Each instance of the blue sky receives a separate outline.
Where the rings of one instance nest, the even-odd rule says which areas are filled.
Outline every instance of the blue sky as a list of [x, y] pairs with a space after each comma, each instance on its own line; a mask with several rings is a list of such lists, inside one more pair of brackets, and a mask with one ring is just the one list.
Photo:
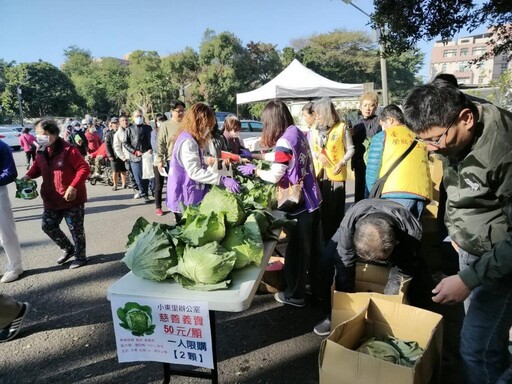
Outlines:
[[[63, 50], [72, 45], [90, 50], [94, 57], [110, 56], [119, 57], [134, 50], [155, 50], [162, 56], [179, 51], [188, 46], [198, 50], [205, 29], [209, 28], [219, 33], [223, 31], [233, 32], [245, 44], [252, 40], [275, 44], [281, 50], [294, 39], [331, 31], [337, 28], [372, 31], [368, 24], [368, 18], [353, 7], [340, 0], [224, 0], [209, 1], [203, 0], [186, 0], [180, 1], [162, 0], [0, 0], [0, 58], [18, 63], [42, 60], [60, 66], [64, 61]], [[428, 74], [429, 53], [433, 42], [422, 42], [418, 47], [427, 54], [420, 75], [426, 78]], [[373, 11], [373, 0], [354, 0], [355, 4], [368, 13]]]

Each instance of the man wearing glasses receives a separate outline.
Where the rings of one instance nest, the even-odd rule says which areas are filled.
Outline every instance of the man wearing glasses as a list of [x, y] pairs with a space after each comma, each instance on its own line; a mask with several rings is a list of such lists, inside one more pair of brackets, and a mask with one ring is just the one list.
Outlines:
[[428, 145], [427, 149], [441, 155], [444, 171], [443, 180], [448, 196], [446, 206], [445, 222], [454, 246], [459, 254], [460, 273], [445, 278], [433, 290], [434, 302], [450, 304], [466, 300], [466, 316], [462, 325], [460, 351], [465, 365], [466, 383], [512, 383], [512, 371], [508, 349], [509, 331], [512, 324], [512, 114], [491, 104], [478, 104], [471, 101], [459, 90], [451, 85], [435, 82], [414, 88], [404, 102], [406, 124], [416, 135], [418, 140]]

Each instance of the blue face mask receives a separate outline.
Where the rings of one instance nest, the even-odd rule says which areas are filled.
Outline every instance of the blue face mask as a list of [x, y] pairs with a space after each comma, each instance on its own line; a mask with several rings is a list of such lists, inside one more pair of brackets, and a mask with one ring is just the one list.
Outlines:
[[139, 116], [134, 118], [134, 123], [137, 125], [141, 125], [143, 122], [143, 117]]

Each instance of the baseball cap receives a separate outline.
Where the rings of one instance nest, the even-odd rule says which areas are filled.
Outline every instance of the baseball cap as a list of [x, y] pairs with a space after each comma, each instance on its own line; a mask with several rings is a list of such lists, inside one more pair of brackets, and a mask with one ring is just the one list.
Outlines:
[[112, 123], [118, 123], [119, 121], [120, 120], [116, 117], [112, 117], [110, 121]]

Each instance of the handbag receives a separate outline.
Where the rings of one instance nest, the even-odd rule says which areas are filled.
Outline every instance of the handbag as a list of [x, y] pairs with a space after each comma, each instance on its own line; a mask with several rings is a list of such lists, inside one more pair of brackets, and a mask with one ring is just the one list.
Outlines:
[[385, 182], [386, 182], [388, 177], [392, 172], [415, 147], [418, 141], [414, 140], [410, 146], [393, 164], [383, 176], [376, 181], [371, 190], [369, 194], [369, 198], [380, 198], [382, 194]]
[[281, 211], [287, 212], [292, 211], [304, 204], [303, 184], [302, 179], [296, 184], [291, 184], [286, 188], [278, 186], [276, 195], [277, 203], [277, 209]]

